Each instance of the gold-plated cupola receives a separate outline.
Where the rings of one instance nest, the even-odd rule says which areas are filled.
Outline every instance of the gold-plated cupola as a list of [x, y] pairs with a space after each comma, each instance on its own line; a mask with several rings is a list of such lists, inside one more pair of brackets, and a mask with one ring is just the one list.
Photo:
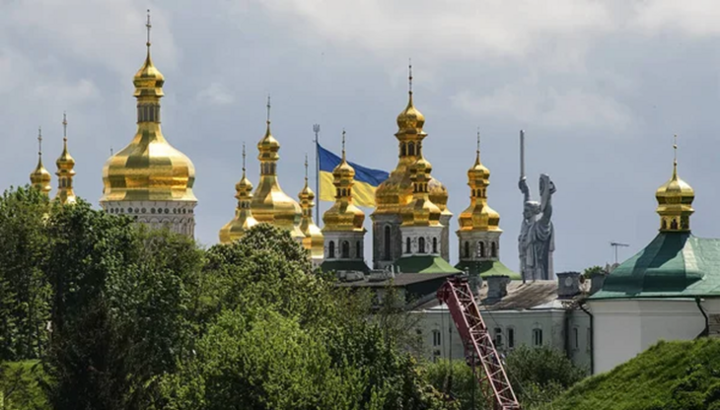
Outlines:
[[333, 169], [333, 184], [336, 190], [335, 203], [323, 215], [323, 220], [324, 224], [323, 231], [346, 231], [365, 232], [364, 224], [365, 216], [364, 212], [353, 203], [353, 192], [355, 169], [346, 161], [345, 140], [346, 134], [343, 129], [342, 140], [342, 161]]
[[48, 197], [51, 190], [51, 173], [43, 166], [42, 159], [42, 132], [40, 127], [38, 130], [38, 162], [36, 167], [30, 175], [31, 186], [41, 192]]
[[258, 142], [257, 146], [259, 153], [258, 158], [260, 162], [260, 180], [253, 196], [251, 206], [255, 219], [261, 223], [269, 223], [280, 228], [290, 231], [292, 237], [300, 240], [305, 237], [299, 228], [302, 212], [299, 204], [283, 192], [279, 184], [277, 173], [277, 164], [279, 157], [280, 144], [271, 133], [270, 124], [270, 98], [268, 97], [267, 109], [266, 132], [262, 139]]
[[687, 183], [678, 177], [677, 168], [677, 144], [675, 135], [675, 142], [673, 146], [674, 151], [673, 172], [670, 180], [657, 189], [656, 194], [658, 205], [656, 212], [660, 215], [661, 221], [660, 232], [690, 232], [690, 217], [694, 212], [692, 205], [695, 196], [694, 189]]
[[147, 54], [143, 65], [134, 76], [135, 96], [137, 100], [137, 132], [130, 144], [109, 158], [104, 165], [103, 174], [104, 192], [100, 202], [115, 201], [197, 201], [193, 191], [195, 176], [194, 165], [187, 156], [170, 145], [163, 135], [161, 129], [160, 100], [163, 96], [164, 77], [154, 65], [150, 53], [150, 17], [148, 13], [147, 30]]
[[[399, 159], [398, 163], [387, 179], [376, 189], [376, 207], [375, 214], [394, 214], [402, 212], [402, 208], [413, 199], [413, 184], [411, 180], [410, 166], [422, 155], [422, 141], [428, 135], [424, 131], [425, 117], [415, 106], [413, 101], [412, 80], [412, 65], [409, 65], [409, 80], [408, 102], [407, 106], [397, 117], [398, 132], [394, 135], [398, 139]], [[446, 187], [436, 179], [432, 178], [428, 183], [429, 196], [440, 207], [442, 212], [446, 212], [451, 215], [447, 207], [448, 196]]]
[[300, 204], [302, 211], [302, 216], [299, 228], [305, 236], [302, 242], [304, 248], [308, 250], [312, 259], [321, 260], [324, 254], [324, 237], [320, 228], [314, 222], [312, 217], [315, 195], [309, 186], [308, 181], [308, 162], [306, 154], [305, 163], [305, 183], [303, 188], [299, 194]]
[[490, 171], [481, 163], [480, 156], [480, 135], [478, 131], [477, 140], [476, 159], [474, 164], [468, 171], [468, 184], [471, 193], [470, 197], [471, 201], [470, 206], [463, 211], [459, 217], [459, 231], [502, 231], [499, 227], [500, 215], [487, 205], [487, 190], [489, 184]]
[[68, 150], [67, 125], [67, 118], [64, 112], [63, 117], [63, 150], [60, 156], [56, 161], [57, 169], [56, 175], [58, 176], [58, 190], [55, 198], [63, 204], [74, 204], [77, 200], [73, 187], [73, 178], [75, 174], [74, 168], [75, 162]]
[[220, 229], [219, 236], [220, 242], [224, 244], [228, 244], [234, 241], [241, 239], [249, 229], [258, 224], [252, 213], [251, 208], [252, 193], [253, 185], [246, 176], [246, 157], [245, 144], [243, 144], [242, 161], [242, 176], [239, 182], [235, 185], [236, 193], [237, 205], [234, 218]]
[[402, 226], [441, 226], [440, 219], [441, 209], [429, 199], [429, 183], [431, 179], [432, 165], [421, 155], [410, 167], [411, 180], [413, 185], [413, 199], [403, 208], [402, 217]]

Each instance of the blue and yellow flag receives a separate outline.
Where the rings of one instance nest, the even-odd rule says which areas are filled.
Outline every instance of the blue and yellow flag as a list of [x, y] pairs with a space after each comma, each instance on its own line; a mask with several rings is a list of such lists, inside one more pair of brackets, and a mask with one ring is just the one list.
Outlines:
[[[375, 191], [378, 186], [388, 178], [389, 174], [384, 171], [367, 168], [348, 161], [355, 171], [355, 184], [353, 188], [353, 199], [355, 204], [359, 206], [370, 207], [375, 207]], [[319, 160], [320, 200], [335, 202], [335, 188], [333, 184], [333, 177], [332, 173], [335, 167], [340, 164], [341, 158], [317, 144], [317, 153]]]

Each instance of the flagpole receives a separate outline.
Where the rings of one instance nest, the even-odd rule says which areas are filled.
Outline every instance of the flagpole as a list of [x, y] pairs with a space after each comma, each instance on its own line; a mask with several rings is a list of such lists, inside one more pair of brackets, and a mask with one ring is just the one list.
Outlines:
[[321, 223], [320, 218], [320, 210], [321, 196], [319, 180], [320, 165], [319, 154], [319, 140], [320, 124], [314, 124], [313, 129], [315, 136], [314, 142], [315, 144], [316, 170], [315, 174], [316, 178], [316, 185], [317, 197], [318, 199], [316, 205], [316, 225], [319, 227]]

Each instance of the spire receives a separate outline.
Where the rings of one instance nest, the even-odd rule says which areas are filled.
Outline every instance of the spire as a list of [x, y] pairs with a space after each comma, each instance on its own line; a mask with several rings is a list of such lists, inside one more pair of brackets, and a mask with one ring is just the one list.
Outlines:
[[423, 139], [426, 135], [422, 130], [425, 120], [424, 116], [414, 107], [413, 98], [413, 82], [412, 65], [409, 61], [408, 70], [408, 103], [405, 109], [397, 116], [398, 131], [395, 136], [401, 140], [401, 157], [409, 156], [413, 158], [418, 154], [414, 153], [414, 149], [407, 150], [410, 148], [406, 146], [404, 151], [402, 148], [406, 140], [415, 143]]
[[266, 131], [264, 136], [258, 144], [259, 155], [259, 159], [261, 163], [261, 175], [276, 175], [275, 170], [277, 162], [279, 158], [278, 152], [280, 148], [280, 145], [276, 139], [272, 135], [270, 126], [271, 122], [270, 118], [271, 110], [271, 98], [268, 94], [266, 106]]
[[300, 206], [302, 210], [302, 217], [299, 225], [299, 229], [305, 237], [302, 240], [302, 244], [305, 249], [309, 251], [312, 260], [319, 263], [323, 259], [324, 253], [324, 237], [321, 230], [314, 222], [312, 217], [315, 195], [308, 185], [308, 157], [306, 153], [304, 165], [305, 171], [305, 184], [298, 196], [300, 200]]
[[271, 97], [268, 93], [266, 108], [267, 108], [267, 114], [266, 121], [269, 127], [270, 122], [271, 104]]
[[147, 38], [146, 42], [147, 52], [146, 58], [142, 66], [135, 75], [133, 82], [135, 86], [135, 96], [138, 100], [138, 123], [160, 123], [159, 99], [164, 96], [162, 89], [164, 82], [164, 77], [154, 65], [152, 61], [150, 50], [151, 46], [151, 26], [150, 11], [148, 8], [146, 25], [147, 33]]
[[43, 193], [44, 195], [49, 196], [51, 189], [50, 183], [51, 181], [51, 175], [44, 167], [42, 161], [42, 131], [40, 126], [38, 129], [38, 162], [36, 168], [30, 175], [31, 185]]
[[150, 9], [147, 9], [147, 21], [146, 25], [147, 33], [147, 41], [146, 43], [148, 55], [150, 54], [150, 50], [151, 42], [150, 40], [151, 36], [151, 27], [152, 29], [151, 20]]
[[345, 147], [346, 139], [346, 133], [343, 128], [342, 137], [342, 160], [333, 170], [333, 184], [335, 187], [335, 203], [323, 215], [324, 226], [322, 231], [349, 231], [364, 232], [363, 224], [365, 217], [364, 212], [358, 208], [353, 203], [353, 191], [355, 172], [354, 168], [346, 161], [346, 151]]
[[678, 177], [677, 166], [677, 135], [674, 135], [673, 150], [673, 171], [670, 180], [661, 186], [656, 192], [656, 197], [658, 204], [656, 211], [661, 217], [660, 232], [690, 232], [690, 223], [689, 219], [694, 211], [692, 205], [695, 195], [693, 188], [683, 180]]
[[251, 210], [252, 191], [253, 187], [252, 183], [246, 178], [246, 154], [245, 143], [243, 143], [242, 162], [242, 168], [243, 172], [240, 181], [235, 185], [237, 204], [234, 218], [220, 229], [219, 236], [220, 242], [226, 245], [243, 237], [248, 229], [258, 224], [258, 222], [254, 217]]
[[411, 59], [409, 59], [408, 70], [408, 83], [409, 97], [411, 102], [412, 100], [412, 93], [413, 95], [412, 86], [412, 82], [413, 78], [412, 73], [412, 63]]
[[73, 178], [75, 174], [74, 168], [75, 162], [68, 150], [67, 125], [68, 125], [66, 113], [63, 113], [63, 119], [62, 123], [63, 127], [63, 150], [60, 156], [56, 161], [57, 169], [56, 175], [58, 176], [58, 190], [55, 198], [63, 204], [71, 204], [76, 202], [76, 196], [73, 189]]
[[474, 165], [467, 172], [471, 201], [470, 206], [461, 213], [459, 217], [459, 232], [468, 231], [492, 231], [501, 232], [499, 225], [500, 217], [498, 213], [487, 205], [487, 189], [489, 185], [490, 171], [482, 164], [480, 156], [480, 146], [481, 140], [479, 127], [476, 136], [476, 157]]

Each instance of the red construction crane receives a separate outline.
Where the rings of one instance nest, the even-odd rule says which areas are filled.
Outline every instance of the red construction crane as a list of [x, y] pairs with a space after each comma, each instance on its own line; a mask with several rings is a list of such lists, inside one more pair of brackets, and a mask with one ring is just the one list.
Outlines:
[[494, 410], [519, 410], [520, 406], [504, 369], [501, 359], [494, 346], [492, 338], [485, 324], [466, 277], [449, 278], [437, 292], [437, 298], [447, 305], [464, 345], [465, 356], [469, 364], [482, 364], [483, 372], [477, 375], [478, 382], [485, 398]]

